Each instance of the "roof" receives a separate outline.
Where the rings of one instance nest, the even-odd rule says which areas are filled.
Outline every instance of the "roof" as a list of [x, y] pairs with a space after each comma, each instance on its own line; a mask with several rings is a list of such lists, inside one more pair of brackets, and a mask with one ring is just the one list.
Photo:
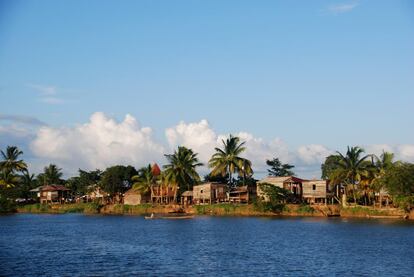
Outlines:
[[160, 175], [161, 171], [157, 163], [154, 163], [152, 166], [151, 170], [153, 175], [156, 176]]
[[203, 183], [196, 185], [194, 185], [194, 187], [199, 186], [213, 185], [218, 186], [226, 186], [228, 185], [223, 183], [217, 182], [205, 182], [207, 183]]
[[186, 191], [182, 193], [182, 196], [186, 197], [193, 196], [193, 191]]
[[289, 181], [298, 182], [302, 182], [307, 180], [303, 179], [293, 176], [287, 176], [283, 177], [275, 176], [268, 176], [258, 182], [259, 183], [271, 183], [269, 184], [278, 183], [284, 183]]
[[239, 186], [241, 187], [237, 187], [233, 190], [229, 192], [231, 193], [243, 193], [248, 192], [248, 186]]
[[66, 186], [58, 185], [45, 185], [47, 186], [43, 186], [38, 190], [45, 191], [68, 191], [71, 190], [65, 187]]

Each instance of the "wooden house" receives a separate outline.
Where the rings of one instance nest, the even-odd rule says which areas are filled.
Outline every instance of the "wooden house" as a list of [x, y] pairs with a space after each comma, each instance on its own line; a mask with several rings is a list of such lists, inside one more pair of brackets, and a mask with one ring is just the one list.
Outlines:
[[203, 184], [197, 185], [193, 187], [193, 200], [194, 204], [215, 203], [226, 202], [227, 200], [227, 184], [209, 182]]
[[326, 180], [303, 180], [302, 184], [303, 192], [303, 200], [310, 204], [327, 203], [328, 199], [332, 198], [332, 195], [328, 193], [328, 184]]
[[181, 194], [181, 204], [185, 206], [191, 205], [193, 202], [193, 191], [186, 191]]
[[234, 203], [247, 203], [251, 200], [252, 196], [256, 195], [256, 186], [246, 186], [248, 185], [244, 186], [237, 187], [229, 192], [229, 202]]
[[306, 180], [296, 177], [292, 176], [280, 177], [269, 176], [257, 182], [257, 196], [265, 199], [266, 198], [264, 194], [261, 190], [260, 188], [260, 184], [264, 184], [265, 183], [279, 187], [285, 189], [289, 191], [293, 194], [296, 199], [301, 200], [303, 195], [303, 190], [302, 183]]
[[125, 205], [138, 205], [148, 203], [152, 202], [151, 201], [151, 197], [150, 193], [142, 193], [138, 190], [134, 188], [131, 188], [131, 189], [126, 192], [125, 192], [124, 196], [123, 201]]
[[166, 204], [174, 203], [176, 199], [176, 194], [177, 190], [174, 186], [170, 185], [156, 185], [152, 187], [151, 192], [151, 200], [153, 203]]
[[41, 203], [46, 203], [55, 204], [59, 203], [60, 204], [64, 203], [68, 199], [69, 193], [70, 190], [64, 186], [60, 185], [47, 185], [39, 188], [40, 202]]

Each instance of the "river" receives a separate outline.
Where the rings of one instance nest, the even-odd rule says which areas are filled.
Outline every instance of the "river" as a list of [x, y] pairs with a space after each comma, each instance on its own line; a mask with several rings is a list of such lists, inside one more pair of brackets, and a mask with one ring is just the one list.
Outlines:
[[271, 218], [249, 217], [198, 217], [187, 220], [147, 220], [138, 216], [95, 216], [79, 214], [47, 215], [19, 214], [0, 217], [0, 276], [191, 276], [195, 275], [208, 276], [366, 276], [414, 276], [414, 222], [395, 220], [369, 220], [334, 218]]

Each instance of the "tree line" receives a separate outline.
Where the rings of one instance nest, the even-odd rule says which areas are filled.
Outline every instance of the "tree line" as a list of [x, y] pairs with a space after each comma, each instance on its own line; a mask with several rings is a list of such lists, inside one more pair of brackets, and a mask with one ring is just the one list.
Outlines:
[[[97, 169], [90, 171], [79, 169], [77, 175], [64, 180], [61, 168], [54, 164], [47, 165], [40, 174], [36, 175], [30, 173], [26, 162], [21, 157], [24, 153], [15, 146], [8, 146], [5, 151], [1, 151], [0, 172], [0, 202], [5, 203], [11, 199], [28, 199], [32, 196], [30, 190], [39, 186], [56, 184], [65, 186], [70, 189], [74, 198], [85, 195], [98, 187], [112, 196], [126, 192], [129, 188], [134, 188], [143, 193], [150, 193], [155, 186], [168, 187], [174, 191], [175, 198], [186, 190], [191, 190], [193, 186], [201, 182], [201, 178], [197, 171], [199, 167], [204, 165], [198, 160], [198, 154], [191, 149], [180, 146], [171, 154], [165, 154], [167, 162], [161, 169], [155, 170], [151, 164], [141, 168], [137, 169], [132, 166], [117, 165], [109, 167], [104, 170]], [[357, 204], [370, 205], [374, 204], [376, 194], [387, 192], [391, 195], [395, 204], [409, 210], [414, 203], [414, 164], [394, 160], [394, 154], [385, 152], [379, 157], [372, 154], [364, 154], [364, 149], [357, 147], [348, 147], [347, 153], [338, 153], [328, 156], [321, 166], [322, 178], [328, 180], [331, 188], [345, 195], [345, 201]], [[222, 146], [217, 148], [208, 163], [211, 172], [204, 177], [204, 181], [216, 181], [226, 183], [230, 187], [245, 185], [255, 185], [256, 181], [253, 177], [252, 161], [240, 156], [246, 149], [245, 144], [239, 137], [231, 135], [227, 138], [222, 140]], [[293, 165], [281, 162], [278, 158], [265, 161], [269, 168], [267, 173], [271, 176], [294, 176]], [[336, 201], [341, 202], [344, 200], [338, 197]]]

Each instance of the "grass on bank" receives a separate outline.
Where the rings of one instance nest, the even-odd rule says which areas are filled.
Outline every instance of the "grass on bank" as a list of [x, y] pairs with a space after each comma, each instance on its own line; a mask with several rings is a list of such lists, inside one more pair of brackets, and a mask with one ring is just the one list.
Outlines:
[[43, 204], [38, 203], [22, 206], [17, 208], [18, 212], [35, 213], [57, 213], [61, 214], [66, 213], [85, 213], [92, 214], [99, 213], [101, 206], [97, 203], [92, 202], [90, 203], [78, 203], [57, 205]]

